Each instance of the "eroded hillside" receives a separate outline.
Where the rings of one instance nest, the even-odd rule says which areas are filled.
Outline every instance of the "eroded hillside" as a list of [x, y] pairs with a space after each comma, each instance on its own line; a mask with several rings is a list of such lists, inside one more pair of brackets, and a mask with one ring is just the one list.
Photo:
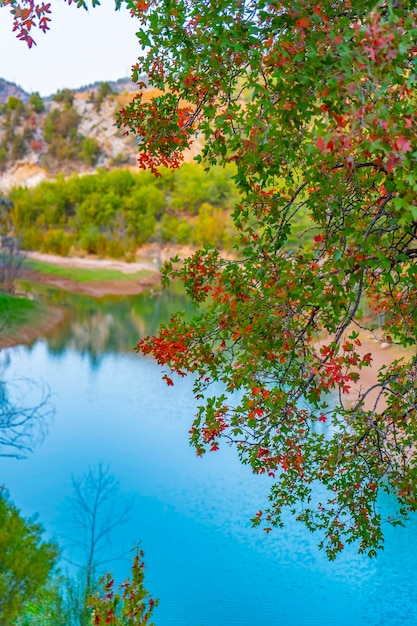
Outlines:
[[[44, 100], [36, 93], [28, 94], [16, 85], [0, 78], [0, 193], [7, 193], [15, 185], [33, 186], [44, 180], [50, 180], [61, 174], [65, 176], [75, 173], [89, 173], [101, 168], [110, 169], [121, 166], [136, 167], [137, 149], [134, 136], [124, 134], [116, 125], [116, 112], [129, 101], [137, 87], [128, 79], [99, 83], [74, 91], [66, 89]], [[194, 144], [193, 151], [186, 155], [186, 160], [190, 160], [198, 150], [198, 146]], [[154, 90], [150, 89], [146, 95], [150, 98]]]
[[135, 164], [136, 156], [136, 147], [133, 137], [124, 135], [115, 124], [115, 115], [121, 104], [126, 89], [129, 85], [127, 80], [116, 83], [101, 83], [79, 91], [64, 90], [47, 99], [43, 99], [37, 94], [27, 94], [16, 88], [2, 81], [3, 103], [0, 109], [0, 190], [6, 192], [15, 184], [33, 185], [43, 180], [53, 178], [60, 173], [67, 175], [74, 172], [92, 171], [98, 167], [108, 167]]

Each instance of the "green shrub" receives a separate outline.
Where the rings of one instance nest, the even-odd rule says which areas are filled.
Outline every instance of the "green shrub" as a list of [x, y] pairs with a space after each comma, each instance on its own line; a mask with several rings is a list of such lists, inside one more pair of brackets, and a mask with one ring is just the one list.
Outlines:
[[24, 137], [20, 134], [14, 134], [11, 142], [10, 151], [10, 156], [11, 160], [17, 160], [22, 159], [25, 154], [26, 150], [26, 143]]
[[[175, 190], [181, 177], [176, 173], [163, 172], [162, 178], [156, 179], [148, 172], [132, 172], [126, 169], [110, 171], [100, 170], [95, 175], [73, 176], [67, 179], [59, 176], [55, 182], [44, 182], [34, 188], [14, 188], [9, 196], [15, 204], [11, 212], [11, 225], [22, 239], [24, 249], [39, 249], [44, 246], [65, 252], [71, 244], [90, 254], [119, 256], [130, 255], [137, 246], [151, 240], [201, 245], [208, 243], [228, 248], [234, 245], [235, 230], [232, 224], [230, 207], [234, 194], [232, 172], [218, 168], [212, 177], [208, 176], [200, 197], [209, 193], [219, 204], [214, 204], [206, 200], [192, 205], [188, 201], [187, 207], [173, 209], [173, 197], [178, 202], [179, 195]], [[50, 154], [55, 154], [58, 161], [79, 150], [79, 145], [57, 134], [49, 145]], [[185, 180], [189, 173], [193, 181], [189, 189], [206, 176], [202, 168], [193, 164], [186, 167], [181, 175]], [[49, 233], [44, 242], [44, 232]], [[219, 188], [215, 188], [218, 176]]]
[[68, 108], [71, 108], [73, 103], [74, 97], [74, 92], [68, 88], [64, 88], [66, 89], [60, 90], [52, 97], [55, 102], [62, 103]]
[[63, 229], [51, 229], [44, 233], [42, 239], [41, 250], [44, 252], [56, 254], [67, 257], [74, 242], [74, 236], [65, 232]]
[[8, 158], [8, 153], [7, 149], [5, 145], [0, 145], [0, 171], [4, 170], [7, 164]]
[[52, 142], [57, 136], [68, 139], [74, 140], [77, 136], [79, 121], [80, 123], [80, 117], [75, 109], [69, 108], [63, 109], [55, 109], [49, 112], [45, 119], [44, 126], [44, 137], [46, 142]]
[[5, 106], [7, 111], [13, 111], [19, 114], [23, 113], [25, 109], [25, 106], [23, 102], [20, 98], [13, 96], [9, 96]]
[[44, 233], [39, 229], [34, 226], [32, 227], [29, 226], [23, 230], [19, 233], [22, 244], [22, 248], [26, 250], [41, 250], [43, 243]]
[[183, 220], [178, 220], [176, 229], [175, 234], [177, 244], [183, 245], [190, 244], [193, 239], [193, 228], [189, 221]]
[[35, 92], [29, 96], [29, 103], [32, 109], [35, 113], [40, 113], [44, 112], [45, 108], [45, 106], [43, 100], [39, 94], [38, 92]]
[[90, 254], [98, 254], [100, 250], [103, 254], [103, 249], [105, 253], [107, 246], [107, 240], [105, 236], [95, 226], [91, 226], [85, 228], [81, 233], [78, 239], [78, 246], [84, 251]]
[[95, 138], [83, 137], [80, 143], [80, 156], [82, 161], [86, 164], [91, 166], [95, 164], [97, 161], [101, 151], [98, 142]]
[[93, 99], [95, 106], [96, 111], [99, 111], [104, 100], [115, 93], [112, 88], [109, 82], [105, 81], [105, 82], [100, 83], [97, 93]]

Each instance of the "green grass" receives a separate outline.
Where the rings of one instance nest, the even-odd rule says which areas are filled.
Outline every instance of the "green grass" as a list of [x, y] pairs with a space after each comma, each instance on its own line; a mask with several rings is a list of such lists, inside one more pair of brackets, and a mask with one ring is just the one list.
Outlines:
[[89, 282], [115, 280], [128, 279], [136, 280], [146, 277], [149, 272], [145, 270], [132, 274], [126, 274], [118, 270], [63, 267], [33, 260], [25, 260], [24, 267], [34, 271], [72, 280], [78, 282]]
[[17, 297], [4, 293], [0, 293], [0, 336], [15, 334], [21, 326], [28, 324], [33, 324], [37, 322], [42, 314], [43, 310], [42, 305], [35, 301], [24, 298]]

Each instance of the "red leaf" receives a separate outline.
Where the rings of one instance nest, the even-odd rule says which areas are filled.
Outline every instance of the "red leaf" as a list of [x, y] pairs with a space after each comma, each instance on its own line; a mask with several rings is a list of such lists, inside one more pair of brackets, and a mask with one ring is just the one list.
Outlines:
[[316, 146], [319, 150], [320, 152], [324, 153], [326, 148], [326, 146], [323, 137], [319, 136], [316, 142]]
[[401, 136], [399, 136], [396, 140], [394, 145], [397, 150], [401, 152], [407, 153], [412, 151], [411, 143], [408, 140]]
[[309, 18], [305, 17], [303, 17], [298, 20], [297, 20], [296, 24], [297, 28], [306, 28], [309, 26], [310, 22]]

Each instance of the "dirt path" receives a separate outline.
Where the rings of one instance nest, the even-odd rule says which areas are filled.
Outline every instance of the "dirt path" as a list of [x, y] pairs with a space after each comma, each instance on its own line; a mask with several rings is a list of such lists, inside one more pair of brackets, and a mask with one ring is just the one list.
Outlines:
[[126, 262], [113, 259], [97, 259], [77, 257], [64, 257], [56, 255], [42, 253], [35, 251], [29, 251], [24, 253], [27, 258], [63, 267], [90, 269], [97, 269], [116, 270], [128, 275], [137, 273], [143, 271], [159, 272], [155, 263], [150, 260], [146, 261]]
[[[73, 268], [115, 270], [126, 274], [126, 279], [107, 280], [84, 282], [75, 281], [71, 279], [35, 271], [23, 268], [20, 274], [23, 279], [30, 280], [73, 292], [99, 298], [108, 295], [136, 295], [147, 289], [157, 286], [160, 282], [160, 272], [153, 261], [140, 261], [129, 263], [111, 259], [97, 259], [74, 257], [64, 257], [36, 252], [26, 252], [27, 258], [63, 267]], [[139, 278], [132, 276], [139, 272], [144, 272], [144, 276]]]

